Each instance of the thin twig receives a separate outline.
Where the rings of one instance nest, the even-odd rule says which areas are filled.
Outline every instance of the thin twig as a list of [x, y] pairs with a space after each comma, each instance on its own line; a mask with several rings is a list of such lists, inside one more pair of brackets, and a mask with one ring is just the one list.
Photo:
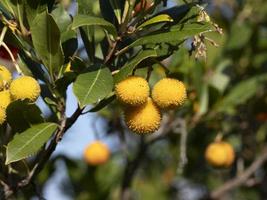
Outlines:
[[133, 160], [131, 160], [127, 159], [127, 163], [125, 168], [124, 173], [123, 179], [121, 187], [121, 200], [126, 200], [130, 199], [130, 188], [135, 174], [146, 155], [146, 153], [149, 147], [154, 143], [160, 140], [165, 138], [172, 130], [176, 125], [176, 120], [173, 120], [173, 116], [170, 114], [169, 116], [165, 115], [163, 117], [161, 127], [159, 131], [150, 137], [145, 140], [143, 136], [141, 139], [138, 147], [138, 151], [135, 156]]
[[4, 26], [1, 33], [0, 38], [0, 47], [2, 45], [4, 38], [8, 28], [6, 27], [8, 26]]
[[110, 48], [108, 54], [105, 59], [104, 62], [104, 64], [107, 64], [111, 59], [115, 52], [117, 45], [117, 41], [118, 43], [117, 39], [115, 42], [110, 45]]
[[62, 115], [63, 119], [61, 119], [61, 123], [54, 136], [47, 148], [44, 152], [43, 155], [40, 155], [40, 160], [38, 160], [30, 172], [27, 177], [24, 178], [24, 179], [17, 183], [16, 187], [13, 188], [8, 190], [8, 194], [5, 195], [6, 200], [7, 199], [12, 195], [20, 188], [22, 188], [28, 186], [41, 171], [44, 167], [47, 162], [56, 148], [58, 141], [59, 136], [63, 136], [66, 132], [76, 121], [84, 109], [79, 107], [75, 111], [70, 118], [66, 118], [65, 115]]
[[126, 169], [125, 167], [124, 174], [121, 189], [121, 200], [126, 200], [130, 199], [130, 192], [129, 190], [132, 183], [132, 181], [136, 172], [140, 165], [140, 164], [144, 157], [146, 153], [148, 146], [149, 145], [145, 144], [144, 137], [140, 137], [140, 142], [138, 147], [138, 151], [134, 159], [131, 162], [128, 158], [127, 162]]
[[13, 191], [9, 185], [4, 182], [5, 181], [0, 180], [0, 183], [3, 187], [3, 191], [4, 189], [3, 194], [0, 195], [0, 199], [9, 199], [7, 198], [13, 194]]
[[148, 138], [147, 139], [147, 143], [150, 145], [158, 141], [159, 140], [163, 139], [167, 137], [169, 132], [171, 132], [174, 127], [176, 127], [176, 120], [173, 120], [173, 115], [172, 117], [170, 113], [169, 115], [163, 115], [160, 129], [155, 133]]
[[264, 164], [267, 160], [267, 147], [265, 147], [263, 151], [260, 155], [243, 173], [236, 177], [224, 183], [224, 184], [213, 191], [211, 192], [210, 197], [212, 199], [219, 199], [226, 193], [246, 183], [247, 180]]
[[22, 75], [23, 74], [22, 71], [19, 66], [17, 62], [9, 48], [3, 41], [1, 45], [2, 46], [3, 46], [8, 53], [11, 59], [13, 64], [15, 67], [15, 68], [19, 75]]
[[186, 122], [185, 120], [181, 120], [180, 123], [180, 132], [181, 136], [180, 141], [180, 154], [179, 165], [177, 171], [181, 173], [182, 171], [183, 173], [184, 168], [188, 161], [187, 156], [187, 131]]
[[6, 26], [4, 26], [0, 36], [0, 46], [3, 46], [8, 53], [16, 69], [19, 74], [22, 74], [22, 72], [20, 68], [17, 63], [16, 59], [14, 58], [13, 54], [10, 50], [8, 46], [6, 45], [4, 41], [3, 41], [7, 31], [8, 27]]

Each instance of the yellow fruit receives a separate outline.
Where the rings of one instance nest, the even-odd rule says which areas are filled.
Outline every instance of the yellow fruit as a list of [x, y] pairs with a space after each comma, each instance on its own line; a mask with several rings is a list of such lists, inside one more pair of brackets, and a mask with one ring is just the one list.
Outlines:
[[40, 90], [40, 86], [37, 81], [33, 78], [29, 76], [22, 76], [18, 78], [11, 82], [10, 87], [10, 92], [12, 99], [17, 100], [24, 100], [26, 99], [30, 101], [30, 102], [34, 102], [39, 97], [41, 89]]
[[6, 113], [4, 108], [0, 107], [0, 125], [1, 125], [5, 122], [6, 118]]
[[156, 83], [152, 91], [152, 95], [153, 101], [157, 104], [159, 108], [164, 109], [173, 109], [183, 104], [187, 96], [186, 92], [186, 88], [182, 82], [175, 79], [167, 78], [165, 78]]
[[205, 153], [205, 157], [208, 162], [209, 163], [213, 166], [216, 167], [228, 167], [233, 163], [235, 156], [235, 154], [233, 148], [229, 143], [223, 142], [213, 142], [215, 143], [211, 143], [207, 148]]
[[107, 145], [106, 145], [100, 141], [94, 141], [94, 142], [87, 146], [85, 150], [84, 151], [84, 158], [87, 163], [91, 165], [98, 165], [103, 164], [107, 162], [110, 156], [110, 151]]
[[152, 133], [158, 130], [160, 126], [161, 119], [161, 115], [160, 111], [156, 105], [154, 103], [151, 98], [148, 98], [147, 102], [143, 105], [136, 107], [130, 107], [126, 108], [124, 113], [125, 117], [125, 121], [130, 130], [139, 134], [145, 134]]
[[9, 90], [3, 90], [5, 91], [1, 91], [0, 94], [0, 107], [1, 107], [5, 109], [7, 108], [7, 107], [11, 102], [11, 98]]
[[3, 89], [5, 85], [10, 83], [12, 79], [12, 75], [8, 69], [3, 66], [0, 65], [0, 90], [2, 90]]
[[144, 78], [136, 76], [131, 76], [118, 83], [115, 87], [115, 92], [118, 100], [122, 103], [128, 105], [134, 106], [138, 106], [143, 104], [146, 102], [149, 95], [149, 87], [148, 83]]
[[221, 142], [228, 156], [227, 157], [227, 161], [225, 162], [225, 166], [227, 167], [231, 166], [234, 161], [235, 157], [235, 153], [233, 148], [230, 144], [225, 142]]

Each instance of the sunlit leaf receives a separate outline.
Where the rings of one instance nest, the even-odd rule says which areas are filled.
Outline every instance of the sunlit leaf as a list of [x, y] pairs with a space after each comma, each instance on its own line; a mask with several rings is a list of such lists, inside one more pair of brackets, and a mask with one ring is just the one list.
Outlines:
[[6, 157], [6, 161], [5, 163], [6, 165], [16, 161], [18, 161], [28, 157], [34, 154], [47, 142], [50, 137], [55, 131], [57, 127], [57, 124], [51, 123], [44, 123], [36, 125], [35, 125], [20, 134], [16, 134], [12, 141], [7, 145]]
[[79, 75], [74, 83], [73, 88], [74, 93], [78, 100], [81, 107], [83, 107], [89, 104], [95, 103], [101, 100], [107, 96], [108, 94], [112, 92], [113, 86], [113, 78], [110, 71], [107, 67], [103, 66], [100, 66], [95, 69], [91, 69], [87, 72]]

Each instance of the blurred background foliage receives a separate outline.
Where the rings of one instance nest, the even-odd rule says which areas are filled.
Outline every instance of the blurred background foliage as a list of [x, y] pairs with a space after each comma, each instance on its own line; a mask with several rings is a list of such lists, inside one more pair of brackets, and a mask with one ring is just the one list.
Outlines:
[[[172, 56], [161, 63], [169, 69], [170, 76], [178, 78], [186, 83], [188, 90], [188, 100], [185, 106], [177, 112], [164, 114], [179, 119], [186, 124], [185, 128], [188, 136], [186, 145], [188, 160], [187, 164], [181, 166], [180, 159], [181, 150], [180, 146], [181, 138], [179, 132], [169, 133], [167, 137], [152, 144], [142, 156], [143, 158], [134, 177], [131, 192], [134, 199], [178, 199], [183, 200], [204, 199], [208, 192], [223, 184], [227, 180], [242, 172], [258, 155], [266, 144], [267, 124], [267, 28], [267, 3], [263, 0], [215, 0], [207, 2], [206, 10], [214, 21], [223, 29], [223, 34], [212, 33], [204, 35], [217, 43], [219, 47], [215, 47], [206, 39], [207, 59], [194, 60], [194, 55], [189, 56], [187, 49], [180, 49]], [[129, 156], [130, 162], [138, 153], [140, 137], [127, 133], [126, 138], [122, 137], [120, 146], [113, 149], [112, 159], [107, 164], [97, 167], [89, 167], [82, 161], [74, 161], [64, 157], [54, 158], [41, 176], [40, 183], [44, 184], [47, 177], [54, 169], [54, 161], [60, 159], [65, 162], [68, 176], [67, 181], [62, 182], [62, 191], [77, 200], [96, 199], [118, 199], [126, 162], [125, 155]], [[207, 145], [213, 141], [219, 133], [234, 146], [237, 156], [235, 164], [230, 169], [215, 169], [206, 164], [204, 157], [204, 152]], [[226, 195], [226, 199], [238, 199], [247, 200], [267, 198], [267, 174], [266, 165], [257, 171], [253, 177], [255, 181], [252, 185], [248, 183]], [[113, 103], [101, 111], [100, 115], [106, 120], [107, 126], [106, 134], [113, 135], [115, 140], [122, 130], [124, 126], [121, 122], [120, 110], [117, 104]], [[152, 86], [156, 81], [165, 76], [164, 71], [160, 65], [155, 65], [150, 82]], [[81, 8], [87, 12], [100, 15], [99, 2], [87, 1], [87, 7]], [[96, 29], [95, 40], [100, 42], [104, 37], [102, 29]], [[171, 5], [183, 3], [179, 1], [167, 1]], [[136, 72], [141, 74], [145, 71], [141, 69]]]
[[[188, 99], [185, 105], [176, 112], [164, 113], [165, 124], [163, 128], [170, 126], [169, 121], [178, 123], [180, 128], [170, 130], [166, 137], [154, 141], [148, 146], [142, 146], [140, 136], [125, 133], [127, 130], [121, 119], [121, 110], [115, 101], [99, 112], [106, 130], [105, 134], [101, 134], [101, 138], [110, 137], [115, 141], [120, 140], [119, 145], [111, 145], [112, 156], [107, 164], [96, 167], [89, 166], [82, 160], [73, 160], [63, 155], [53, 157], [40, 175], [37, 182], [41, 191], [51, 174], [55, 173], [57, 162], [64, 163], [66, 172], [66, 176], [60, 185], [63, 194], [71, 199], [81, 200], [94, 199], [119, 199], [121, 188], [132, 184], [130, 192], [133, 199], [169, 199], [190, 200], [205, 199], [209, 192], [224, 184], [228, 180], [240, 174], [262, 151], [267, 141], [267, 23], [267, 4], [265, 0], [212, 0], [202, 3], [207, 3], [206, 10], [210, 16], [223, 30], [223, 34], [213, 33], [207, 33], [204, 40], [205, 44], [203, 48], [207, 48], [206, 58], [195, 59], [196, 54], [188, 55], [190, 42], [184, 44], [186, 48], [182, 48], [161, 63], [154, 64], [150, 82], [151, 86], [158, 80], [165, 76], [163, 68], [167, 67], [170, 76], [184, 81], [188, 89]], [[236, 161], [230, 169], [214, 169], [206, 163], [204, 156], [205, 149], [218, 135], [233, 145], [236, 152]], [[235, 199], [250, 200], [267, 198], [267, 164], [256, 171], [250, 180], [243, 185], [226, 194], [225, 199]], [[99, 1], [81, 0], [82, 4], [78, 9], [82, 12], [101, 16]], [[100, 44], [106, 35], [101, 28], [85, 30], [84, 34], [94, 31], [95, 39], [98, 44], [96, 50], [101, 58]], [[130, 183], [124, 184], [125, 176], [129, 176], [129, 170], [134, 171]], [[168, 5], [182, 4], [183, 1], [167, 0]], [[32, 195], [30, 191], [25, 193], [23, 198], [29, 199]], [[79, 49], [80, 56], [84, 55], [85, 50], [82, 45]], [[138, 69], [136, 74], [144, 74], [146, 69]], [[63, 1], [66, 7], [70, 6], [69, 1]], [[135, 167], [136, 170], [129, 169], [125, 166]], [[213, 46], [215, 41], [219, 47]]]

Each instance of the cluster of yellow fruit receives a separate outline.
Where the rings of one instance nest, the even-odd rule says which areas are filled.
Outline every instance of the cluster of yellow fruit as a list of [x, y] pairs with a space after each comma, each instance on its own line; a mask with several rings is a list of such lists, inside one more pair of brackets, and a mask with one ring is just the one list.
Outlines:
[[95, 166], [103, 164], [107, 162], [110, 156], [110, 151], [107, 145], [102, 142], [98, 140], [96, 140], [87, 146], [84, 151], [84, 158], [87, 163], [91, 165]]
[[20, 77], [13, 80], [12, 79], [12, 75], [8, 69], [3, 66], [0, 65], [0, 125], [4, 123], [6, 119], [6, 109], [9, 104], [13, 101], [18, 100], [27, 100], [30, 102], [35, 102], [38, 97], [39, 97], [41, 89], [37, 81], [33, 78], [29, 76], [20, 76]]
[[117, 84], [115, 87], [115, 91], [117, 98], [124, 106], [124, 110], [125, 122], [129, 129], [136, 133], [141, 134], [153, 133], [159, 129], [161, 121], [161, 110], [165, 110], [174, 109], [182, 105], [187, 97], [185, 85], [182, 82], [175, 79], [169, 78], [164, 78], [157, 82], [152, 90], [151, 98], [150, 95], [150, 88], [147, 80], [141, 77], [137, 76], [130, 76]]
[[235, 153], [233, 148], [232, 145], [226, 142], [222, 141], [218, 141], [211, 143], [207, 148], [205, 153], [205, 157], [209, 164], [210, 164], [215, 167], [228, 167], [232, 165], [234, 161], [235, 157]]

